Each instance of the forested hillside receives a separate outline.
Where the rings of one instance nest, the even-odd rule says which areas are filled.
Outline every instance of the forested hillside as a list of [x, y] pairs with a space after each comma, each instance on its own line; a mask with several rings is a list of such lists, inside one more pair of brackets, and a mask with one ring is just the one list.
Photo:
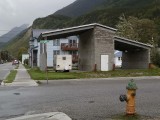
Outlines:
[[[139, 21], [138, 23], [142, 24], [138, 26], [143, 26], [147, 25], [146, 22], [143, 25], [143, 21], [149, 21], [150, 19], [150, 22], [155, 24], [155, 27], [159, 34], [155, 34], [160, 35], [160, 2], [159, 0], [94, 0], [94, 3], [93, 0], [77, 0], [77, 1], [70, 5], [57, 12], [56, 13], [43, 18], [39, 18], [34, 21], [32, 27], [34, 29], [58, 29], [62, 28], [91, 23], [95, 23], [95, 22], [103, 24], [109, 26], [114, 27], [118, 24], [120, 20], [120, 16], [125, 16], [126, 20], [131, 16]], [[14, 50], [13, 49], [13, 48], [17, 50], [18, 46], [22, 46], [27, 47], [26, 44], [29, 40], [29, 31], [28, 34], [24, 34], [16, 38], [15, 41], [20, 41], [25, 40], [25, 42], [24, 43], [20, 42], [14, 43], [16, 42], [10, 42], [8, 45], [7, 49]], [[10, 49], [9, 45], [10, 46], [12, 46], [12, 49]], [[87, 9], [85, 9], [85, 6], [87, 6]], [[144, 28], [147, 29], [147, 27]], [[60, 14], [63, 13], [65, 14]], [[67, 16], [62, 16], [65, 15]], [[21, 45], [18, 44], [20, 43]]]
[[91, 11], [105, 3], [111, 1], [109, 0], [76, 0], [76, 1], [68, 6], [64, 7], [63, 9], [59, 10], [53, 14], [56, 15], [61, 15], [71, 17], [77, 17], [81, 15], [85, 14]]
[[29, 41], [31, 33], [31, 28], [29, 28], [23, 31], [15, 38], [11, 41], [10, 41], [6, 44], [5, 45], [4, 47], [3, 45], [3, 49], [8, 51], [11, 55], [17, 58], [18, 57], [18, 53], [20, 50], [21, 49], [25, 49], [25, 53], [29, 53], [28, 52]]
[[[130, 16], [134, 16], [140, 18], [147, 18], [155, 21], [158, 27], [160, 24], [160, 1], [156, 0], [112, 0], [105, 0], [105, 5], [103, 0], [102, 4], [97, 5], [93, 11], [89, 13], [86, 10], [86, 14], [75, 18], [71, 18], [59, 16], [53, 14], [44, 18], [40, 18], [35, 20], [33, 24], [33, 28], [59, 28], [73, 26], [78, 25], [91, 23], [96, 22], [110, 26], [115, 27], [118, 21], [119, 21], [119, 17], [123, 14], [127, 17]], [[78, 15], [80, 13], [76, 10], [74, 10], [74, 8], [75, 6], [70, 10], [73, 15], [76, 11]], [[80, 1], [79, 2], [79, 5], [83, 5], [84, 0], [77, 0], [76, 2]], [[85, 0], [87, 5], [88, 2], [91, 2], [91, 0]], [[61, 11], [65, 12], [65, 11], [67, 7], [61, 10]], [[77, 5], [75, 3], [71, 5]], [[83, 7], [80, 9], [83, 10]], [[58, 14], [59, 12], [55, 13]]]
[[32, 27], [35, 29], [52, 29], [63, 28], [67, 22], [68, 22], [72, 19], [70, 18], [65, 16], [59, 15], [50, 15], [44, 18], [39, 18], [34, 21]]

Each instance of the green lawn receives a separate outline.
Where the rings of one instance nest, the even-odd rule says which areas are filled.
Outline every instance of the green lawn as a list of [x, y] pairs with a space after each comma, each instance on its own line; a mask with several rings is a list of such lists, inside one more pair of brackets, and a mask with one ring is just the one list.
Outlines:
[[[128, 70], [119, 70], [104, 72], [67, 72], [69, 73], [65, 72], [59, 72], [49, 71], [48, 74], [48, 78], [49, 80], [66, 79], [73, 79], [90, 78], [101, 78], [118, 77], [128, 77], [145, 76], [159, 76], [160, 74], [160, 69], [158, 68], [154, 69], [144, 69]], [[32, 79], [37, 80], [45, 80], [47, 75], [46, 76], [46, 72], [43, 72], [37, 69], [32, 69], [28, 70], [28, 71]]]
[[115, 116], [113, 116], [112, 115], [111, 120], [153, 120], [153, 118], [147, 116], [135, 115], [119, 115]]
[[12, 83], [16, 76], [17, 72], [17, 70], [11, 70], [9, 75], [7, 77], [5, 81], [3, 82], [8, 83]]

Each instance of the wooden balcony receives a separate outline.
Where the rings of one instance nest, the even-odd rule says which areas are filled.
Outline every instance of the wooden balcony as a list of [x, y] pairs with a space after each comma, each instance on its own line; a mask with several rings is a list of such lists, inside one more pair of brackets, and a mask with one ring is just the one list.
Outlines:
[[61, 43], [61, 50], [66, 51], [78, 51], [78, 43], [71, 44], [67, 43]]

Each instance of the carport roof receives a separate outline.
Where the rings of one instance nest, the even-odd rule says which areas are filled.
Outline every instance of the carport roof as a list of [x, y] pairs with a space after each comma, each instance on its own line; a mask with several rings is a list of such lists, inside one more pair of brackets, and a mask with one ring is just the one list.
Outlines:
[[93, 24], [84, 25], [73, 27], [62, 29], [55, 30], [41, 33], [41, 34], [38, 39], [41, 40], [45, 38], [46, 37], [51, 37], [51, 35], [53, 39], [56, 39], [69, 36], [78, 35], [89, 30], [94, 29], [94, 27], [98, 26], [114, 32], [117, 30], [117, 29], [103, 25], [97, 23], [93, 23]]
[[115, 48], [118, 50], [123, 50], [121, 51], [129, 50], [138, 49], [136, 50], [141, 49], [149, 49], [153, 47], [152, 45], [148, 44], [147, 44], [133, 40], [127, 39], [122, 37], [116, 36], [114, 38], [115, 44]]
[[[100, 24], [96, 23], [94, 23], [92, 24], [83, 25], [79, 26], [73, 27], [62, 29], [55, 30], [44, 32], [41, 33], [38, 39], [39, 41], [45, 39], [46, 36], [48, 40], [50, 40], [57, 39], [67, 37], [75, 35], [80, 35], [80, 34], [92, 29], [93, 29], [98, 26], [99, 27], [101, 27], [110, 31], [115, 32], [117, 31], [117, 29], [110, 27]], [[115, 44], [115, 48], [117, 48], [117, 50], [123, 50], [121, 51], [128, 49], [126, 50], [141, 49], [149, 49], [153, 47], [152, 45], [146, 44], [136, 41], [120, 37], [116, 36], [114, 38]]]

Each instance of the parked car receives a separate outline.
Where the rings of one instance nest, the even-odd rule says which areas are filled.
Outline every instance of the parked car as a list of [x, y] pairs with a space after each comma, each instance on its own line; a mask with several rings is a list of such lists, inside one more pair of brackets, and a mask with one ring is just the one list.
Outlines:
[[20, 63], [19, 62], [18, 60], [13, 60], [12, 63], [12, 65], [16, 65]]

